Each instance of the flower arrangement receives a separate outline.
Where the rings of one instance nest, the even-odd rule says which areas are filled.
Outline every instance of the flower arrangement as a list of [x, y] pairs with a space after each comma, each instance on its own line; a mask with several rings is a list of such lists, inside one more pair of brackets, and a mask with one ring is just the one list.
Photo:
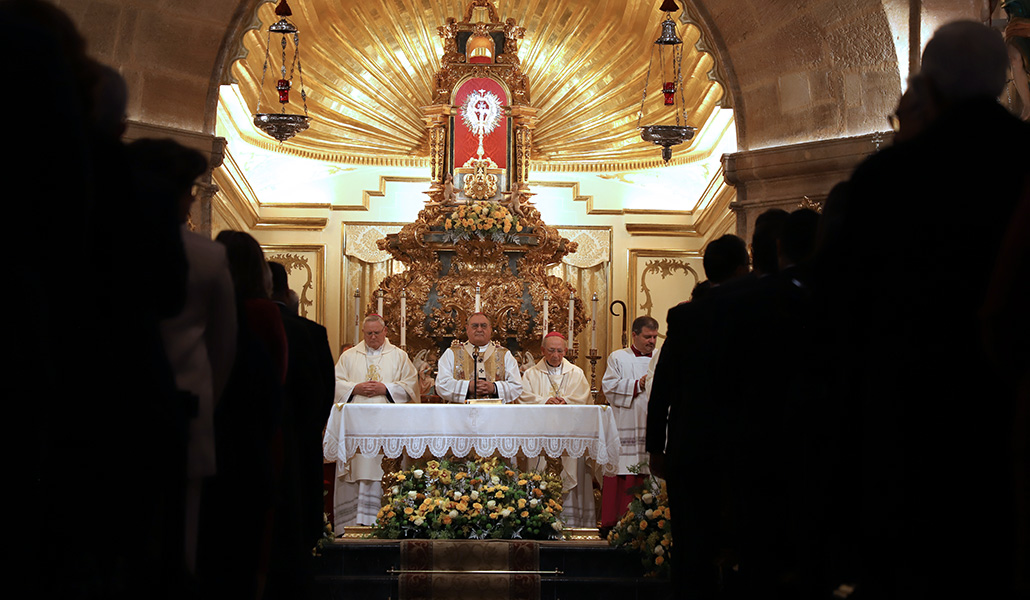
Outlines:
[[379, 512], [371, 534], [375, 538], [489, 539], [556, 539], [562, 537], [563, 524], [560, 518], [561, 482], [556, 476], [537, 472], [517, 473], [496, 457], [485, 459], [428, 461], [424, 466], [388, 474], [384, 479], [384, 505]]
[[672, 541], [671, 518], [665, 481], [650, 476], [644, 484], [633, 489], [634, 498], [630, 503], [626, 513], [607, 535], [610, 545], [640, 554], [643, 566], [648, 569], [647, 576], [668, 576], [670, 569], [669, 564]]
[[517, 233], [522, 232], [523, 227], [519, 222], [518, 216], [510, 211], [507, 207], [495, 202], [481, 202], [460, 206], [443, 219], [444, 231], [450, 241], [467, 241], [475, 237], [482, 239], [490, 239], [495, 242], [515, 241]]

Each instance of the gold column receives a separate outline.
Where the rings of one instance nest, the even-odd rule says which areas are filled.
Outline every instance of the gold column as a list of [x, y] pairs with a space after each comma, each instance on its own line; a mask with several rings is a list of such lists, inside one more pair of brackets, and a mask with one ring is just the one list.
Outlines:
[[537, 109], [525, 106], [517, 106], [511, 107], [511, 116], [513, 120], [514, 139], [513, 150], [514, 175], [511, 190], [528, 188], [530, 162], [532, 148], [532, 131], [535, 127]]
[[429, 142], [429, 153], [431, 173], [431, 178], [434, 188], [442, 185], [447, 172], [446, 155], [447, 126], [451, 108], [449, 105], [433, 105], [423, 107], [423, 118], [428, 128]]

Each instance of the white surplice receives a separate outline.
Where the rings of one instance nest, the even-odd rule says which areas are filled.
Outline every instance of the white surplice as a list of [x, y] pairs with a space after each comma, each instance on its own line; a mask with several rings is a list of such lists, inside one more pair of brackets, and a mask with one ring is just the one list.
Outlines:
[[631, 348], [624, 348], [614, 352], [609, 356], [605, 373], [602, 382], [602, 391], [613, 410], [621, 441], [621, 451], [618, 474], [630, 474], [629, 467], [648, 460], [646, 450], [646, 428], [648, 396], [651, 380], [646, 380], [644, 391], [637, 388], [637, 381], [647, 373], [651, 357], [647, 356], [636, 356]]
[[[375, 350], [367, 348], [364, 341], [343, 353], [336, 366], [335, 402], [339, 403], [376, 404], [418, 402], [419, 397], [416, 391], [418, 378], [416, 370], [406, 353], [385, 340], [381, 347]], [[355, 454], [336, 475], [334, 489], [334, 523], [337, 534], [341, 534], [343, 527], [357, 525], [372, 525], [382, 503], [381, 480], [383, 476], [381, 465], [382, 455], [368, 456]], [[355, 385], [369, 381], [379, 381], [386, 386], [388, 395], [366, 396], [354, 393]]]
[[[488, 344], [478, 348], [480, 379], [485, 378], [495, 383], [497, 397], [505, 404], [515, 402], [522, 393], [522, 381], [517, 362], [510, 352], [494, 344]], [[436, 392], [447, 403], [466, 403], [470, 380], [466, 378], [455, 378], [455, 352], [465, 352], [471, 357], [473, 346], [469, 342], [449, 348], [439, 357], [436, 384]], [[489, 360], [491, 355], [502, 350], [504, 375], [503, 381], [483, 368], [483, 364]]]
[[[591, 403], [589, 384], [582, 369], [563, 358], [560, 366], [552, 367], [543, 359], [525, 371], [522, 378], [523, 390], [518, 402], [524, 404], [544, 404], [551, 397], [563, 398], [568, 405], [587, 405]], [[562, 518], [568, 527], [596, 527], [597, 522], [592, 480], [593, 476], [586, 456], [577, 458], [566, 456], [561, 458], [563, 490], [562, 505]], [[536, 469], [546, 469], [545, 460], [542, 456], [537, 463]], [[553, 405], [557, 411], [565, 405]]]

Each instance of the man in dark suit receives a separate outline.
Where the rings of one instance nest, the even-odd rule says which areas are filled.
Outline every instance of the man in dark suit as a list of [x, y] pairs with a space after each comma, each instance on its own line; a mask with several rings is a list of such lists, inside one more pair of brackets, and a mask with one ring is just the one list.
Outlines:
[[[669, 310], [669, 333], [659, 359], [649, 405], [647, 447], [652, 459], [652, 470], [666, 477], [673, 517], [677, 587], [683, 597], [761, 597], [795, 593], [802, 586], [796, 556], [806, 545], [791, 537], [796, 526], [806, 533], [810, 528], [792, 515], [789, 500], [798, 494], [798, 442], [791, 443], [801, 429], [795, 416], [807, 396], [802, 389], [802, 372], [795, 363], [807, 340], [806, 310], [807, 292], [795, 276], [794, 261], [779, 260], [785, 271], [759, 278], [734, 268], [735, 277], [718, 279], [704, 297]], [[738, 262], [746, 269], [746, 253]]]
[[296, 580], [304, 571], [297, 567], [297, 561], [305, 562], [323, 529], [323, 483], [322, 432], [333, 401], [335, 384], [334, 366], [326, 329], [317, 323], [296, 314], [288, 307], [289, 295], [287, 272], [282, 264], [269, 261], [273, 282], [272, 299], [279, 307], [288, 342], [286, 392], [283, 420], [283, 429], [285, 462], [280, 496], [281, 510], [276, 513], [276, 546], [281, 553], [278, 567], [270, 574], [269, 593], [273, 596], [289, 597], [303, 581]]

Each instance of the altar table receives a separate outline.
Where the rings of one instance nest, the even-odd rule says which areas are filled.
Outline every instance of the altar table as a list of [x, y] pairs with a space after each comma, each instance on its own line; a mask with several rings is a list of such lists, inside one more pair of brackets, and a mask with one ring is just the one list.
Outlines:
[[383, 454], [390, 459], [405, 455], [414, 458], [421, 457], [428, 450], [430, 455], [438, 457], [451, 453], [461, 458], [473, 451], [480, 456], [490, 456], [496, 452], [508, 459], [518, 456], [535, 457], [544, 454], [551, 457], [567, 456], [576, 457], [589, 456], [601, 467], [605, 475], [616, 475], [620, 450], [620, 441], [612, 410], [605, 406], [595, 405], [583, 406], [471, 404], [337, 404], [332, 408], [323, 441], [324, 457], [337, 462], [338, 468], [356, 453], [367, 455]]

